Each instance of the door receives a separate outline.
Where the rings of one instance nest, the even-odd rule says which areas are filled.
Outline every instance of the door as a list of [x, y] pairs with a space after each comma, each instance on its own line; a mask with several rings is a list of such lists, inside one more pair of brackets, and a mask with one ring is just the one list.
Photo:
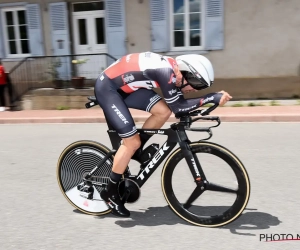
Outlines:
[[86, 77], [88, 79], [96, 79], [102, 71], [106, 68], [107, 64], [106, 61], [107, 59], [105, 55], [91, 55], [92, 54], [103, 53], [107, 53], [107, 49], [105, 33], [105, 11], [100, 9], [104, 7], [99, 6], [99, 2], [93, 2], [91, 3], [85, 3], [73, 4], [73, 37], [75, 52], [77, 54], [89, 54], [89, 55], [77, 56], [76, 60], [77, 59], [88, 59], [86, 63], [77, 65], [77, 75]]

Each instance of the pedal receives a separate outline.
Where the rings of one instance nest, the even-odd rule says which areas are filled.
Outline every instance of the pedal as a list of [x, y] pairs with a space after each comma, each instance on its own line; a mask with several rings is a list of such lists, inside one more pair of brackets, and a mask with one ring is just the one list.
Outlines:
[[89, 199], [93, 199], [94, 189], [92, 186], [83, 184], [79, 184], [77, 187], [77, 188], [79, 191], [79, 195], [84, 198]]

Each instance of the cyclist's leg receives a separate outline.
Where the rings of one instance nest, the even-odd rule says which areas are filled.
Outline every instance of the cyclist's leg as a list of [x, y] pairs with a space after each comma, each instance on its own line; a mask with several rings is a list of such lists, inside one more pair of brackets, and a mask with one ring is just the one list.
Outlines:
[[[146, 111], [151, 113], [151, 115], [145, 122], [142, 128], [147, 129], [158, 129], [162, 127], [168, 119], [172, 113], [170, 109], [164, 101], [155, 91], [147, 89], [139, 89], [133, 93], [128, 96], [125, 100], [126, 105], [130, 108], [138, 109], [141, 110]], [[146, 143], [146, 141], [152, 136], [147, 134], [141, 134], [142, 146]]]
[[150, 111], [151, 115], [145, 122], [143, 126], [143, 128], [147, 128], [158, 129], [162, 127], [169, 118], [171, 116], [172, 112], [165, 102], [165, 101], [161, 99], [162, 100], [158, 101], [155, 105], [153, 105]]
[[102, 197], [112, 208], [114, 213], [117, 215], [126, 217], [130, 215], [129, 211], [124, 206], [120, 201], [118, 197], [118, 183], [121, 177], [129, 163], [130, 160], [135, 151], [140, 147], [140, 139], [138, 134], [132, 117], [123, 99], [110, 79], [105, 76], [103, 80], [98, 79], [95, 85], [95, 95], [100, 106], [105, 114], [108, 123], [116, 130], [123, 141], [123, 143], [118, 150], [114, 158], [113, 166], [107, 191], [101, 192]]

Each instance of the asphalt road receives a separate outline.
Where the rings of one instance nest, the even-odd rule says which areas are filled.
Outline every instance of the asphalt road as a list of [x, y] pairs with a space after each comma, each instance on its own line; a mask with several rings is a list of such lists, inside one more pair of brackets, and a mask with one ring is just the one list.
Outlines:
[[[104, 124], [40, 124], [0, 125], [0, 181], [1, 185], [0, 208], [0, 249], [20, 249], [24, 250], [43, 249], [234, 249], [299, 249], [300, 241], [266, 242], [260, 239], [261, 235], [290, 234], [295, 238], [300, 232], [300, 183], [299, 151], [300, 147], [300, 123], [224, 123], [218, 128], [214, 129], [214, 137], [210, 140], [228, 148], [242, 160], [249, 173], [251, 180], [251, 196], [247, 208], [239, 219], [224, 228], [202, 228], [191, 225], [176, 216], [168, 207], [161, 190], [161, 166], [142, 189], [142, 195], [139, 201], [126, 207], [132, 211], [132, 218], [122, 219], [109, 215], [98, 217], [91, 216], [80, 213], [69, 204], [61, 193], [56, 180], [56, 163], [61, 151], [69, 144], [77, 140], [85, 139], [98, 140], [105, 144], [110, 145]], [[218, 170], [213, 172], [221, 179], [223, 175]], [[163, 142], [164, 137], [157, 137], [157, 142]], [[193, 139], [200, 138], [200, 134], [194, 134]], [[184, 166], [181, 171], [189, 171]]]

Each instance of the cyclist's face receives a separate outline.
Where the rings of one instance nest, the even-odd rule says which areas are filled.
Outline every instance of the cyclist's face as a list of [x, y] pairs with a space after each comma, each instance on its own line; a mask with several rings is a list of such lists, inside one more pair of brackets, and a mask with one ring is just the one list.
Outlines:
[[[183, 77], [180, 71], [178, 69], [178, 72], [175, 71], [176, 77], [176, 86], [179, 87], [180, 87], [182, 83], [182, 79]], [[181, 90], [182, 93], [196, 92], [197, 90], [193, 88], [189, 85], [188, 85], [183, 88]], [[184, 78], [183, 84], [187, 84], [187, 82]]]
[[[176, 86], [179, 87], [182, 85], [182, 79], [183, 77], [179, 69], [177, 64], [175, 64], [173, 70], [174, 68], [174, 70], [176, 77]], [[189, 85], [187, 85], [187, 86], [181, 89], [182, 94], [183, 93], [196, 92], [197, 90], [193, 88]], [[187, 82], [184, 78], [183, 84], [187, 84]]]

